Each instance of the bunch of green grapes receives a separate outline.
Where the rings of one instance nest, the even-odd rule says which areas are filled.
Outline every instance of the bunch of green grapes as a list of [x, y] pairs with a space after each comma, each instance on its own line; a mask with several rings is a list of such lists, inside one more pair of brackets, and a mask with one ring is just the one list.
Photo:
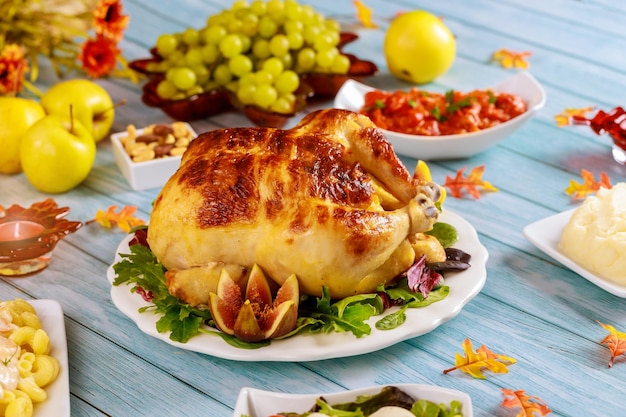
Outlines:
[[164, 61], [151, 64], [150, 70], [165, 73], [165, 78], [157, 86], [156, 92], [161, 98], [175, 100], [181, 99], [220, 87], [226, 88], [236, 95], [243, 105], [252, 105], [283, 114], [292, 112], [296, 98], [294, 94], [300, 85], [300, 74], [311, 72], [341, 74], [347, 73], [350, 67], [350, 60], [339, 51], [340, 28], [338, 23], [319, 14], [309, 5], [301, 5], [295, 0], [254, 0], [249, 3], [244, 0], [236, 0], [230, 9], [209, 17], [205, 27], [198, 29], [188, 28], [181, 33], [159, 35], [155, 48]]

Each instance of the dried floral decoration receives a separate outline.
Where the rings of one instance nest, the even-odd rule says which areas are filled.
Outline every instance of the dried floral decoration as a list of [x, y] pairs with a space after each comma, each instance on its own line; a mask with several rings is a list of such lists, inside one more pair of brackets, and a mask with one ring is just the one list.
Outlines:
[[529, 68], [529, 64], [526, 59], [533, 53], [529, 52], [516, 52], [504, 48], [497, 51], [492, 54], [491, 60], [499, 63], [502, 67], [507, 69], [516, 68], [520, 68], [525, 69]]
[[578, 183], [574, 180], [570, 180], [568, 187], [564, 191], [574, 199], [583, 199], [588, 195], [597, 191], [603, 187], [608, 189], [612, 188], [610, 179], [605, 172], [601, 172], [599, 181], [595, 180], [593, 173], [585, 169], [581, 170], [582, 183]]
[[373, 14], [371, 8], [367, 7], [364, 3], [359, 0], [353, 0], [353, 4], [356, 9], [356, 17], [359, 22], [366, 28], [370, 29], [374, 29], [380, 27], [375, 23], [373, 22], [372, 18]]
[[498, 191], [498, 189], [489, 182], [482, 179], [485, 168], [486, 166], [482, 165], [477, 167], [472, 168], [467, 177], [462, 176], [466, 168], [466, 167], [459, 169], [454, 178], [446, 175], [444, 186], [448, 188], [452, 196], [456, 198], [461, 198], [464, 190], [476, 199], [479, 199], [481, 194], [479, 188], [482, 188], [482, 191]]
[[0, 51], [0, 95], [4, 95], [21, 90], [24, 78], [24, 74], [29, 71], [23, 48], [15, 44], [10, 44]]
[[501, 405], [506, 408], [513, 408], [520, 407], [520, 412], [514, 417], [530, 417], [539, 415], [544, 416], [552, 412], [551, 411], [543, 400], [536, 396], [530, 396], [526, 394], [524, 390], [514, 390], [503, 388], [501, 389], [505, 397]]
[[87, 224], [95, 222], [106, 228], [110, 228], [117, 226], [122, 230], [128, 233], [135, 227], [140, 226], [146, 223], [142, 220], [133, 216], [137, 209], [136, 206], [125, 206], [116, 213], [117, 205], [109, 206], [106, 212], [102, 210], [98, 210], [93, 220], [88, 221]]
[[[127, 63], [118, 47], [130, 18], [122, 13], [122, 0], [69, 0], [62, 2], [54, 0], [27, 1], [21, 0], [7, 0], [0, 3], [0, 95], [17, 95], [24, 87], [32, 93], [41, 94], [32, 83], [38, 79], [38, 63], [41, 56], [48, 60], [59, 78], [73, 71], [82, 72], [93, 78], [108, 76], [126, 77], [136, 81], [137, 75], [129, 69]], [[24, 79], [28, 72], [29, 80]], [[92, 30], [96, 35], [89, 35]]]
[[494, 353], [484, 345], [478, 348], [474, 354], [472, 343], [467, 337], [463, 343], [463, 349], [466, 356], [456, 352], [455, 367], [444, 370], [443, 373], [446, 374], [458, 369], [467, 374], [478, 379], [487, 379], [482, 370], [487, 369], [495, 373], [508, 373], [508, 365], [518, 362], [514, 358]]
[[615, 359], [619, 356], [623, 355], [626, 351], [626, 333], [619, 331], [614, 327], [610, 325], [604, 324], [598, 321], [598, 322], [603, 328], [610, 333], [599, 343], [607, 346], [611, 353], [610, 359], [608, 363], [608, 367], [610, 368], [613, 366]]
[[590, 106], [589, 107], [579, 108], [566, 108], [560, 113], [554, 116], [554, 118], [558, 127], [562, 127], [571, 125], [574, 118], [579, 117], [586, 117], [586, 114], [590, 112], [595, 108]]

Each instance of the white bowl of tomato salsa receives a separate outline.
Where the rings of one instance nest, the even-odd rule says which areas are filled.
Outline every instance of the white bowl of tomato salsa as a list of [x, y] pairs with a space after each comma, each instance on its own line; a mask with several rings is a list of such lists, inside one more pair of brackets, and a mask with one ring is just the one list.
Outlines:
[[[439, 96], [443, 99], [438, 106], [430, 108], [426, 98], [424, 103], [409, 99], [404, 102], [404, 111], [399, 107], [385, 113], [387, 120], [381, 115], [382, 110], [376, 109], [372, 111], [372, 105], [365, 108], [366, 94], [380, 91], [375, 88], [353, 80], [346, 81], [336, 95], [334, 107], [371, 114], [373, 121], [379, 120], [382, 126], [392, 126], [393, 130], [381, 128], [392, 145], [396, 153], [423, 160], [461, 159], [472, 156], [496, 144], [519, 128], [544, 106], [546, 99], [545, 90], [530, 73], [523, 71], [487, 89], [475, 90], [483, 95], [464, 102], [460, 92], [449, 93], [432, 93], [420, 89], [424, 96], [432, 96], [433, 101]], [[480, 101], [483, 105], [481, 112], [491, 106], [491, 112], [500, 114], [500, 119], [492, 121], [490, 126], [478, 130], [461, 133], [441, 134], [441, 132], [453, 132], [455, 127], [443, 126], [447, 122], [453, 122], [459, 125], [470, 122], [471, 117], [469, 110], [473, 105], [475, 115]], [[424, 131], [426, 134], [413, 134], [396, 131], [397, 127], [392, 125], [394, 114], [401, 115], [407, 118], [413, 115], [408, 112], [418, 107], [425, 112], [420, 116], [413, 116], [421, 119], [414, 127], [409, 123], [405, 128], [415, 131]], [[510, 96], [516, 96], [518, 102], [521, 97], [526, 106], [525, 111], [505, 121], [501, 117], [512, 104]], [[378, 99], [374, 106], [389, 110], [389, 106], [399, 104]], [[410, 90], [394, 92], [382, 92], [388, 96], [394, 94], [408, 94]], [[470, 128], [475, 130], [477, 124], [473, 123]], [[463, 93], [469, 96], [474, 92]], [[501, 108], [495, 109], [496, 104]], [[443, 111], [438, 110], [443, 106]]]

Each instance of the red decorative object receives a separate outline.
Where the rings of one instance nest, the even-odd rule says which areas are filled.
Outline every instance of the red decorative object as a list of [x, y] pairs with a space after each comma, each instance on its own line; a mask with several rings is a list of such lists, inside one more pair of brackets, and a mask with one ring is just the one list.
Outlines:
[[621, 164], [626, 164], [626, 111], [621, 107], [617, 107], [607, 113], [600, 109], [595, 116], [590, 119], [577, 115], [572, 116], [572, 120], [573, 124], [584, 125], [588, 125], [598, 135], [606, 133], [611, 137], [614, 143], [613, 152], [614, 159]]
[[76, 231], [82, 226], [82, 222], [63, 219], [69, 212], [69, 207], [58, 207], [53, 199], [46, 200], [32, 204], [30, 208], [25, 208], [18, 205], [13, 205], [6, 210], [0, 205], [0, 275], [9, 277], [16, 276], [21, 276], [37, 272], [48, 266], [51, 258], [52, 252], [56, 245], [63, 237]]
[[[331, 74], [311, 73], [301, 75], [301, 85], [296, 94], [297, 100], [293, 113], [287, 114], [275, 113], [253, 105], [241, 106], [234, 95], [225, 89], [221, 88], [198, 94], [182, 100], [168, 100], [160, 98], [156, 93], [156, 87], [163, 78], [163, 74], [148, 70], [149, 64], [162, 61], [154, 48], [150, 51], [153, 56], [149, 58], [136, 60], [129, 63], [129, 67], [135, 71], [149, 76], [149, 81], [144, 85], [143, 90], [142, 100], [147, 106], [159, 108], [174, 119], [188, 122], [205, 118], [228, 111], [242, 111], [256, 126], [281, 128], [294, 116], [306, 106], [307, 100], [315, 98], [329, 98], [335, 95], [346, 80], [351, 79], [356, 79], [375, 74], [378, 70], [377, 66], [371, 62], [361, 60], [352, 54], [344, 54], [350, 59], [351, 65], [347, 74]], [[350, 33], [341, 33], [339, 48], [357, 39], [358, 35]]]

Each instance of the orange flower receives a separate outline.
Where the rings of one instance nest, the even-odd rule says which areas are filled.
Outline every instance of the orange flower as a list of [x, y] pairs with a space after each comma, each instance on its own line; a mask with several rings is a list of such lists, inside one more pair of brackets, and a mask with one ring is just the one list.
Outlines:
[[118, 41], [122, 39], [123, 33], [129, 22], [129, 16], [122, 14], [122, 4], [121, 0], [99, 0], [98, 4], [93, 13], [94, 25], [97, 35], [101, 35]]
[[121, 52], [118, 48], [114, 40], [99, 35], [94, 39], [89, 39], [83, 44], [79, 60], [81, 61], [83, 70], [92, 78], [98, 78], [109, 74], [115, 68], [117, 61], [117, 57]]
[[28, 70], [28, 65], [22, 48], [16, 44], [7, 44], [1, 52], [0, 55], [0, 95], [15, 93], [21, 91], [24, 75]]

